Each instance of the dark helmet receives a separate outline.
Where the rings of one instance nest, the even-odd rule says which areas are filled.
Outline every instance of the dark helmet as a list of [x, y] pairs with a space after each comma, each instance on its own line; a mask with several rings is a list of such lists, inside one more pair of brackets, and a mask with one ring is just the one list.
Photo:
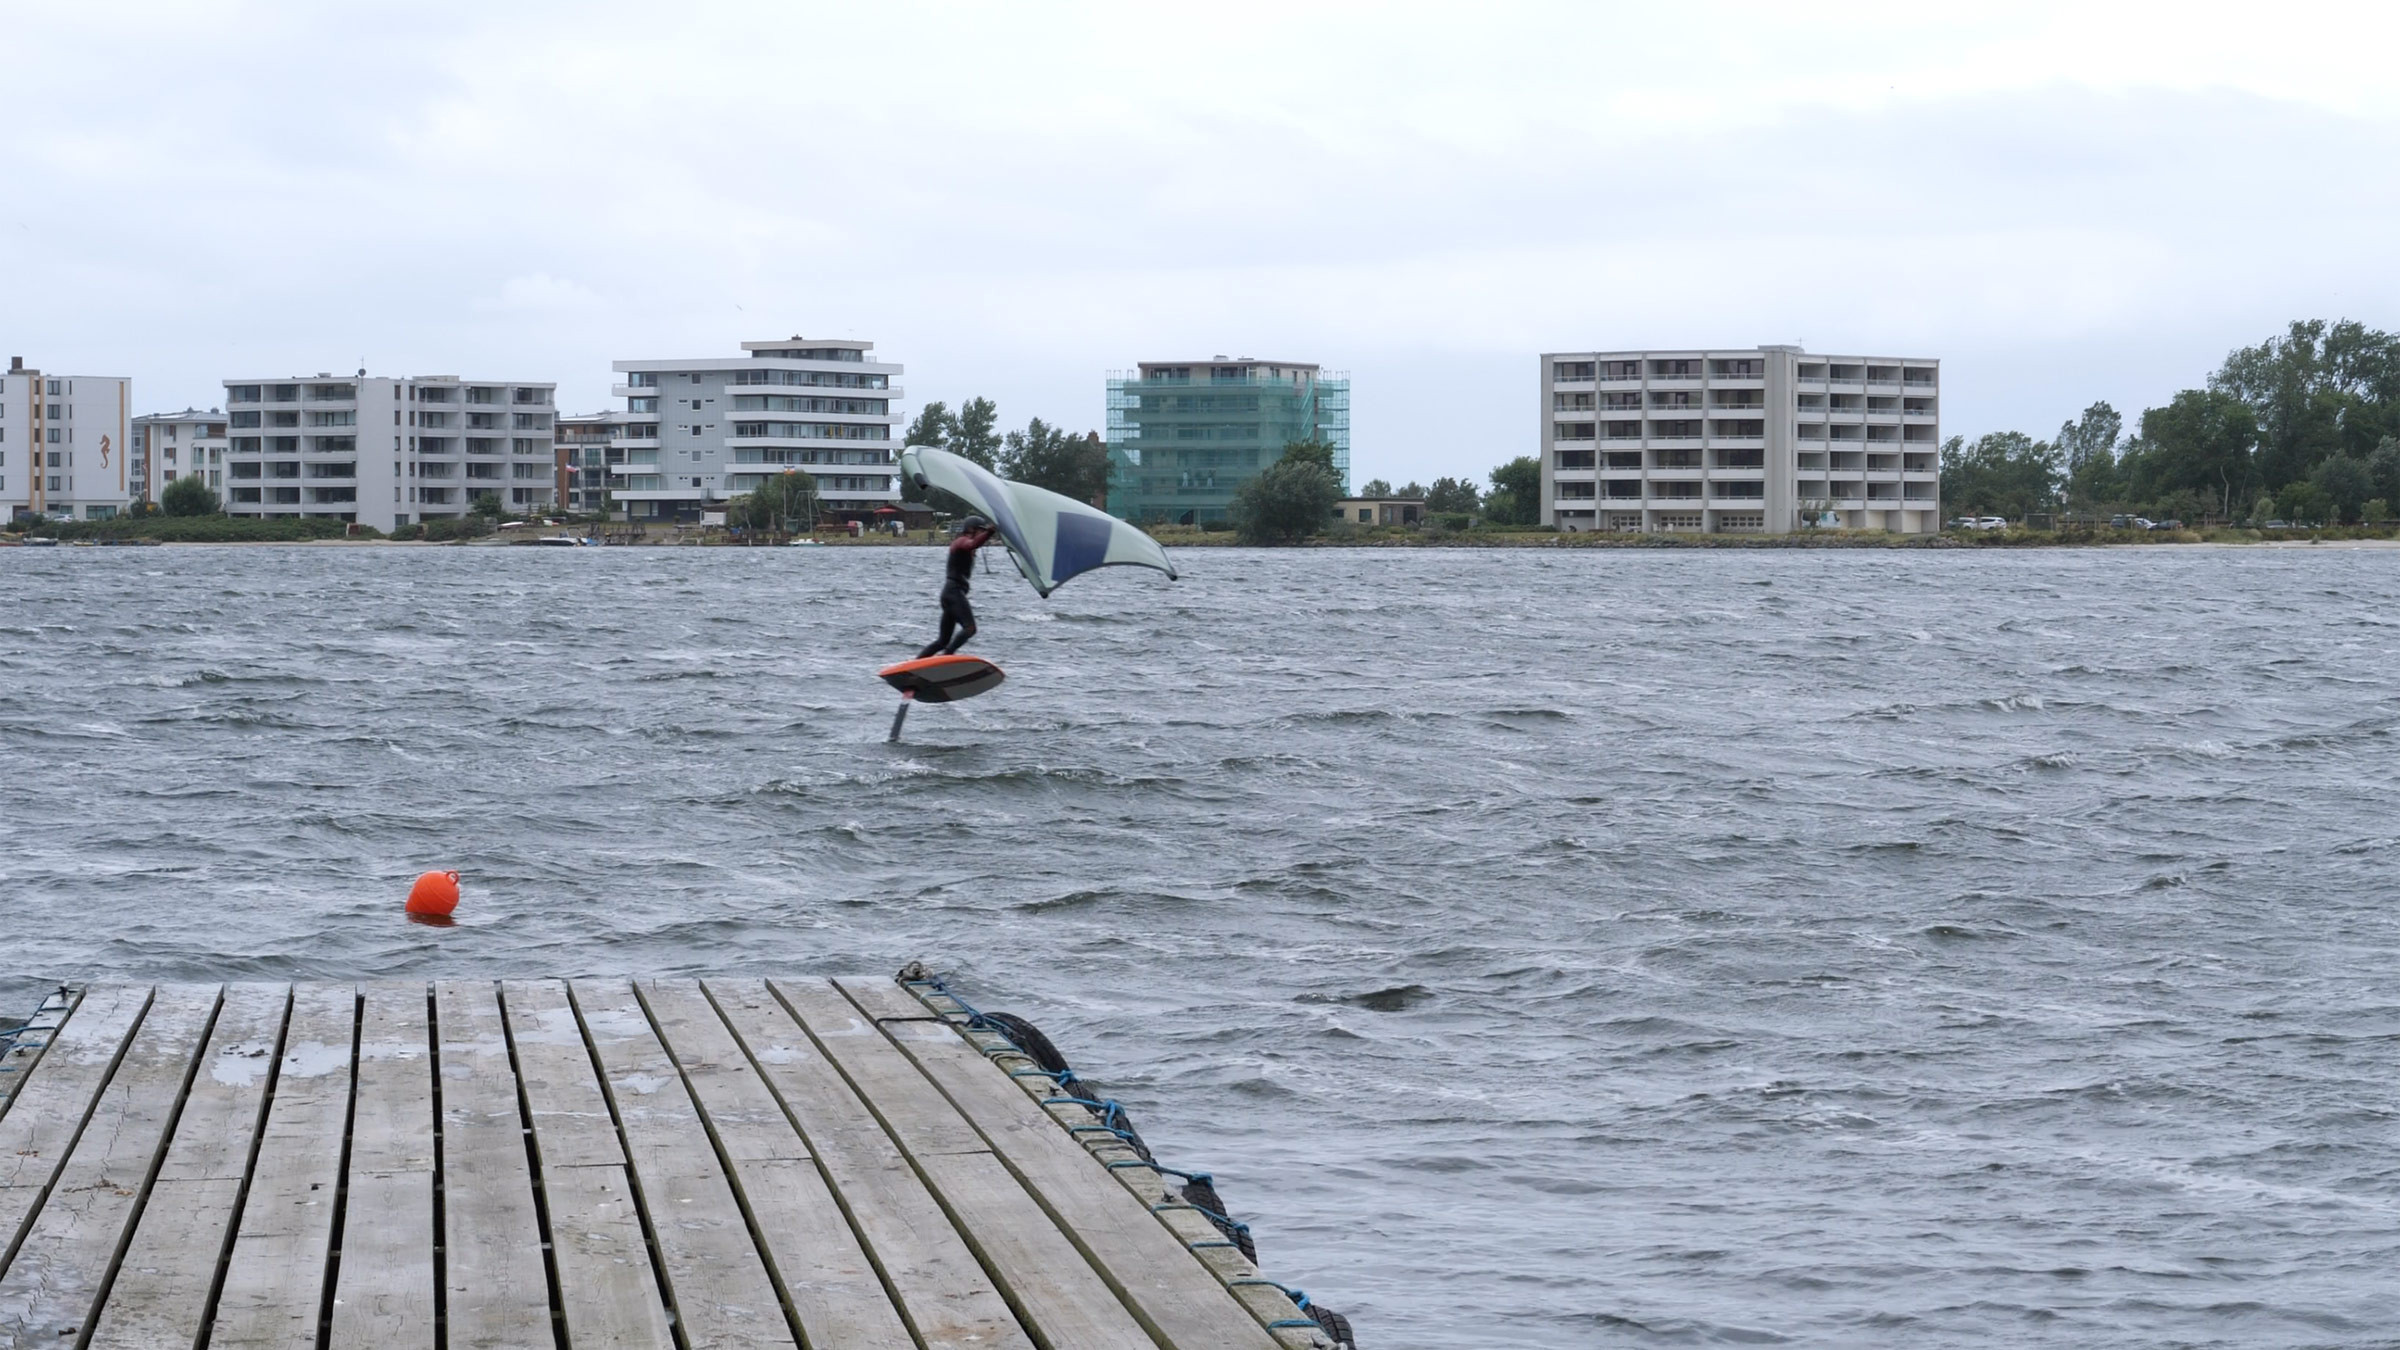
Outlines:
[[980, 515], [969, 515], [960, 524], [960, 533], [971, 533], [989, 530], [991, 526], [990, 522]]

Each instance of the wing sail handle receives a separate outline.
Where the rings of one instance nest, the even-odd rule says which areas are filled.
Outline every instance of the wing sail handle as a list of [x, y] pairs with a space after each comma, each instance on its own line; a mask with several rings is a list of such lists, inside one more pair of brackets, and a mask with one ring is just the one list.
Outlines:
[[1178, 575], [1162, 546], [1143, 531], [1085, 503], [1045, 489], [1000, 478], [972, 461], [935, 447], [905, 447], [899, 459], [903, 476], [922, 490], [939, 491], [957, 499], [994, 522], [1020, 572], [1044, 598], [1073, 576], [1104, 566], [1129, 565], [1154, 568], [1175, 579]]

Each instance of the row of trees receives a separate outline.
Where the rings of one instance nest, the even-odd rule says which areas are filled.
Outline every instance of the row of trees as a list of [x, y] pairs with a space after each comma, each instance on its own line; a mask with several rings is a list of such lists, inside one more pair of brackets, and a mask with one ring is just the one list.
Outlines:
[[1521, 456], [1494, 468], [1489, 476], [1490, 492], [1483, 492], [1471, 479], [1440, 477], [1428, 488], [1413, 481], [1396, 490], [1386, 479], [1370, 479], [1360, 490], [1361, 498], [1422, 498], [1428, 516], [1475, 515], [1499, 525], [1534, 525], [1540, 522], [1540, 463], [1534, 456]]
[[[1328, 442], [1308, 440], [1288, 443], [1278, 461], [1238, 488], [1230, 508], [1235, 529], [1247, 543], [1287, 543], [1312, 536], [1324, 530], [1343, 494], [1335, 468], [1336, 447]], [[1430, 488], [1412, 482], [1397, 490], [1385, 479], [1370, 480], [1360, 490], [1360, 497], [1422, 499], [1428, 517], [1477, 517], [1505, 526], [1540, 523], [1540, 465], [1534, 457], [1523, 456], [1495, 468], [1490, 476], [1491, 490], [1486, 494], [1470, 480], [1442, 476]]]
[[1946, 508], [1963, 513], [2014, 516], [2060, 508], [2093, 513], [2135, 509], [2162, 518], [2283, 519], [2309, 523], [2388, 518], [2400, 498], [2400, 337], [2345, 320], [2294, 322], [2284, 336], [2233, 352], [2202, 388], [2181, 391], [2164, 406], [2143, 411], [2135, 435], [2125, 436], [2124, 418], [2105, 402], [2095, 403], [2046, 442], [2018, 432], [1990, 433], [1970, 442], [1955, 437], [1943, 446], [1942, 495]]
[[1104, 500], [1110, 470], [1105, 442], [1097, 431], [1076, 434], [1033, 417], [1022, 430], [998, 433], [996, 404], [979, 396], [962, 404], [955, 412], [940, 400], [926, 404], [905, 432], [904, 445], [935, 446], [957, 454], [1010, 479], [1035, 485], [1095, 505]]

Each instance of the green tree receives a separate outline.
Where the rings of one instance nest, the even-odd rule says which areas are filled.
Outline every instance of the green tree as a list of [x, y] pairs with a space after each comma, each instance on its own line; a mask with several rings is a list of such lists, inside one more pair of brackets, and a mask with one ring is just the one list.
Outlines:
[[490, 520], [502, 516], [504, 508], [497, 491], [486, 490], [473, 494], [470, 505], [470, 513]]
[[1411, 480], [1397, 491], [1396, 496], [1403, 499], [1424, 500], [1428, 495], [1428, 490], [1415, 480]]
[[1263, 544], [1295, 542], [1320, 532], [1326, 525], [1343, 493], [1330, 465], [1331, 447], [1318, 442], [1293, 442], [1278, 461], [1237, 488], [1230, 508], [1235, 528], [1244, 542]]
[[2378, 446], [2367, 459], [2367, 465], [2374, 478], [2377, 494], [2388, 501], [2400, 500], [2400, 438], [2388, 435], [2381, 438]]
[[2106, 401], [2091, 404], [2079, 419], [2062, 424], [2057, 443], [2070, 477], [2096, 458], [2113, 465], [2117, 445], [2122, 432], [2123, 419]]
[[2135, 500], [2154, 501], [2178, 490], [2193, 490], [2212, 498], [2212, 511], [2230, 518], [2235, 501], [2246, 500], [2259, 478], [2252, 456], [2259, 433], [2250, 407], [2232, 394], [2213, 390], [2183, 390], [2164, 408], [2149, 409], [2142, 415], [2139, 454], [2128, 454], [2128, 490]]
[[2374, 478], [2365, 461], [2344, 454], [2337, 454], [2321, 460], [2310, 471], [2307, 481], [2322, 493], [2342, 524], [2358, 524], [2368, 500], [2376, 494]]
[[1391, 484], [1382, 478], [1376, 478], [1368, 481], [1359, 491], [1359, 497], [1368, 499], [1387, 498], [1394, 496]]
[[1333, 443], [1312, 438], [1287, 442], [1283, 448], [1279, 462], [1300, 459], [1315, 463], [1336, 481], [1337, 487], [1340, 483], [1340, 476], [1335, 467], [1338, 448]]
[[2294, 524], [2323, 524], [2332, 513], [2332, 503], [2323, 490], [2306, 479], [2285, 486], [2276, 494], [2277, 512], [2284, 519]]
[[807, 472], [794, 469], [784, 471], [766, 479], [753, 491], [736, 498], [728, 504], [728, 524], [751, 529], [788, 532], [812, 528], [815, 520], [818, 498], [816, 478]]
[[1446, 477], [1437, 478], [1425, 495], [1426, 510], [1430, 514], [1473, 514], [1482, 508], [1480, 492], [1470, 480]]
[[2400, 339], [2349, 320], [2291, 322], [2284, 336], [2233, 352], [2209, 382], [2209, 390], [2238, 399], [2251, 409], [2257, 429], [2257, 474], [2266, 485], [2274, 489], [2304, 477], [2319, 460], [2341, 452], [2365, 457], [2383, 436], [2400, 432]]
[[2362, 510], [2362, 518], [2369, 524], [2380, 524], [2389, 522], [2392, 518], [2391, 507], [2386, 499], [2378, 497], [2367, 501]]
[[1531, 525], [1539, 523], [1541, 511], [1541, 472], [1539, 460], [1531, 456], [1521, 456], [1494, 468], [1490, 475], [1492, 491], [1484, 503], [1488, 517], [1500, 524]]
[[996, 406], [989, 398], [976, 397], [962, 405], [952, 423], [952, 435], [943, 447], [988, 469], [995, 469], [1002, 439], [997, 430]]
[[903, 446], [921, 446], [948, 448], [955, 434], [955, 419], [943, 401], [934, 401], [925, 405], [904, 433]]
[[1962, 437], [1953, 437], [1942, 448], [1940, 495], [1945, 504], [1964, 514], [1989, 514], [2015, 518], [2051, 507], [2057, 500], [2061, 480], [2059, 452], [2054, 445], [2014, 431], [1985, 434], [1969, 445]]
[[2253, 508], [2251, 518], [2254, 523], [2260, 523], [2276, 517], [2278, 508], [2275, 498], [2270, 494], [2258, 499]]
[[217, 514], [220, 508], [219, 498], [197, 475], [187, 474], [167, 484], [160, 495], [160, 507], [166, 515], [177, 517], [197, 517]]
[[1007, 433], [997, 469], [1003, 477], [1041, 487], [1084, 502], [1097, 503], [1105, 498], [1110, 468], [1106, 446], [1096, 431], [1078, 435], [1047, 425], [1039, 417], [1030, 419], [1025, 430]]

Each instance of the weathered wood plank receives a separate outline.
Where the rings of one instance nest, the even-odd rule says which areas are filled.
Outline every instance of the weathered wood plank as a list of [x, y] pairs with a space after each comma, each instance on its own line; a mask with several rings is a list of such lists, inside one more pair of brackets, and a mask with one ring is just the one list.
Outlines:
[[[823, 982], [772, 981], [773, 987], [916, 1167], [1020, 1317], [1054, 1350], [1104, 1350], [1150, 1343], [1150, 1335], [1059, 1226], [1005, 1168], [932, 1082], [841, 993]], [[1264, 1332], [1244, 1314], [1242, 1320], [1263, 1338]]]
[[580, 1165], [545, 1171], [544, 1182], [560, 1284], [561, 1318], [575, 1350], [673, 1350], [675, 1341], [624, 1166]]
[[1056, 1121], [1120, 1184], [1148, 1207], [1155, 1206], [1158, 1220], [1227, 1286], [1230, 1293], [1289, 1350], [1326, 1350], [1330, 1343], [1279, 1285], [1263, 1279], [1260, 1270], [1201, 1213], [1180, 1200], [1155, 1170], [1139, 1166], [1140, 1154], [1124, 1141], [1093, 1129], [1094, 1116], [1080, 1105], [1063, 1104], [1053, 1081], [1037, 1072], [1038, 1064], [998, 1031], [971, 1029], [967, 1024], [972, 1016], [966, 1005], [948, 992], [912, 984], [907, 989], [937, 1016], [948, 1019], [961, 1035], [994, 1065], [1010, 1074], [1010, 1082]]
[[1276, 1342], [1263, 1327], [1156, 1217], [985, 1057], [911, 995], [889, 982], [844, 979], [836, 984], [939, 1089], [985, 1139], [1163, 1344], [1275, 1349]]
[[209, 1296], [232, 1237], [238, 1199], [267, 1106], [268, 1084], [290, 1001], [288, 986], [245, 984], [228, 987], [168, 1149], [89, 1344], [95, 1350], [146, 1350], [150, 1347], [196, 1344], [209, 1315]]
[[860, 1350], [913, 1350], [915, 1344], [798, 1133], [695, 980], [644, 981], [638, 989], [671, 1057], [681, 1070], [721, 1154], [728, 1159], [735, 1190], [756, 1225], [770, 1272], [810, 1345]]
[[448, 1344], [475, 1350], [527, 1350], [554, 1345], [546, 1270], [516, 1081], [496, 991], [490, 982], [443, 981], [436, 985], [435, 1009], [442, 1122], [441, 1156]]
[[67, 1159], [0, 1284], [0, 1350], [71, 1343], [92, 1318], [163, 1153], [219, 998], [219, 987], [172, 985], [159, 988]]
[[83, 992], [73, 986], [61, 985], [8, 1039], [0, 1042], [0, 1118], [6, 1115], [17, 1091], [21, 1088], [57, 1031], [72, 1014]]
[[671, 1350], [675, 1343], [614, 1123], [564, 985], [556, 981], [504, 982], [501, 999], [533, 1132], [559, 1283], [559, 1314], [571, 1345], [579, 1347], [650, 1347]]
[[850, 1087], [761, 980], [711, 980], [705, 988], [765, 1082], [803, 1136], [862, 1245], [901, 1306], [905, 1319], [930, 1350], [1031, 1350], [1032, 1345], [996, 1287], [892, 1139], [869, 1116]]
[[357, 991], [349, 985], [303, 984], [295, 990], [264, 1129], [210, 1334], [210, 1350], [314, 1350], [317, 1341], [350, 1098], [358, 1011]]
[[794, 1347], [796, 1340], [713, 1145], [675, 1067], [665, 1053], [628, 981], [579, 979], [570, 987], [615, 1107], [639, 1193], [646, 1207], [680, 1325], [694, 1344], [735, 1347]]
[[149, 986], [109, 985], [89, 990], [14, 1096], [6, 1117], [0, 1117], [0, 1273], [7, 1268], [57, 1172], [64, 1165], [151, 998]]
[[563, 983], [556, 981], [509, 981], [502, 984], [502, 999], [543, 1170], [582, 1165], [625, 1166], [626, 1159], [580, 1027]]
[[330, 1344], [394, 1350], [435, 1345], [434, 1158], [430, 1024], [427, 988], [421, 983], [379, 982], [361, 985], [361, 1016], [345, 1199]]

